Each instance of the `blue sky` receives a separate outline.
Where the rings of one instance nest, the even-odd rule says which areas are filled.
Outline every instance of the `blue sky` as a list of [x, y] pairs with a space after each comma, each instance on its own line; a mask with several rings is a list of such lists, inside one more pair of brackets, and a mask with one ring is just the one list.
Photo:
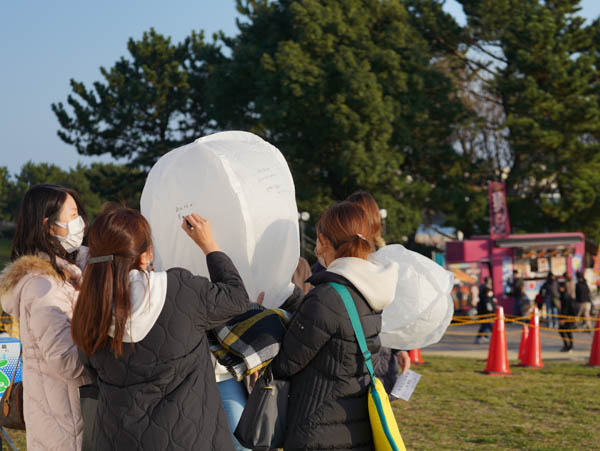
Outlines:
[[[2, 63], [0, 73], [0, 166], [7, 166], [11, 173], [19, 172], [22, 165], [29, 160], [36, 162], [52, 162], [64, 168], [75, 166], [79, 161], [85, 164], [98, 159], [79, 155], [74, 148], [63, 143], [56, 134], [58, 124], [50, 108], [51, 102], [64, 101], [70, 92], [69, 81], [72, 77], [89, 85], [100, 78], [99, 66], [109, 67], [120, 57], [127, 54], [126, 43], [129, 37], [137, 39], [151, 27], [177, 41], [181, 40], [193, 30], [204, 30], [207, 36], [219, 30], [231, 35], [236, 33], [235, 20], [237, 16], [234, 0], [173, 0], [168, 2], [156, 0], [139, 0], [91, 2], [70, 0], [50, 1], [35, 0], [27, 2], [9, 1], [0, 3], [0, 56]], [[600, 15], [600, 0], [584, 0], [582, 4], [584, 17], [594, 18]], [[448, 0], [446, 7], [460, 19], [462, 12], [454, 1]]]

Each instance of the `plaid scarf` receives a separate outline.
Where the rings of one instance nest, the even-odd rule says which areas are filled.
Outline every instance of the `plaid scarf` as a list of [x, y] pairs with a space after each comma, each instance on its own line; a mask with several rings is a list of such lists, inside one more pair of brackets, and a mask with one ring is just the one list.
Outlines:
[[234, 318], [223, 325], [211, 330], [208, 334], [210, 348], [221, 365], [225, 366], [237, 381], [241, 381], [243, 377], [263, 368], [269, 364], [279, 352], [291, 315], [283, 309], [265, 309], [257, 305], [245, 313]]

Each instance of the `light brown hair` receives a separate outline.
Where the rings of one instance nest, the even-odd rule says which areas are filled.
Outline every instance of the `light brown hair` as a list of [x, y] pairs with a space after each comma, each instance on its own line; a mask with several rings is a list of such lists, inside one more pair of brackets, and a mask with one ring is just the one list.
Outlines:
[[329, 207], [321, 216], [317, 224], [317, 232], [320, 233], [330, 241], [335, 251], [335, 259], [345, 257], [356, 257], [366, 259], [369, 254], [373, 252], [373, 247], [372, 243], [373, 237], [366, 212], [360, 206], [348, 201], [343, 201]]
[[368, 191], [359, 190], [350, 195], [347, 199], [348, 201], [356, 204], [362, 208], [367, 214], [370, 228], [370, 233], [373, 237], [373, 242], [376, 247], [381, 247], [385, 246], [385, 242], [381, 234], [382, 227], [381, 218], [379, 207], [374, 197]]

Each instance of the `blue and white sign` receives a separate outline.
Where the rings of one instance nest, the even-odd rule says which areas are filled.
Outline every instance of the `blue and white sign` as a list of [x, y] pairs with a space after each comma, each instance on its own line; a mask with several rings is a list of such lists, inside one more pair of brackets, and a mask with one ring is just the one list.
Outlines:
[[[11, 337], [0, 337], [0, 398], [8, 387], [12, 379], [20, 354], [21, 343], [18, 339]], [[18, 382], [22, 380], [22, 363], [20, 363], [15, 378], [15, 382]]]

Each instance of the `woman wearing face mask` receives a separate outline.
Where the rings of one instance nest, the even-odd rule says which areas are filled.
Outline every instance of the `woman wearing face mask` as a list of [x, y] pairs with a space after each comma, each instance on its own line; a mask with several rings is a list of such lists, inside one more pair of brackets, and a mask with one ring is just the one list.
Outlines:
[[398, 265], [384, 266], [367, 261], [374, 240], [365, 211], [351, 202], [345, 201], [327, 208], [317, 223], [317, 253], [327, 270], [312, 276], [308, 281], [316, 287], [307, 294], [295, 313], [283, 341], [281, 351], [272, 363], [273, 374], [279, 378], [289, 378], [291, 382], [284, 450], [324, 449], [363, 450], [374, 450], [367, 404], [367, 395], [370, 379], [348, 314], [341, 298], [329, 282], [341, 283], [349, 290], [363, 327], [369, 351], [375, 357], [380, 347], [381, 311], [393, 301], [398, 277]]
[[85, 213], [76, 193], [64, 187], [53, 185], [38, 185], [31, 188], [25, 195], [20, 208], [11, 256], [12, 263], [0, 275], [0, 299], [3, 309], [11, 315], [19, 319], [23, 361], [24, 415], [27, 431], [27, 450], [81, 450], [82, 428], [78, 387], [87, 383], [83, 365], [71, 337], [70, 323], [82, 276], [81, 263], [85, 261], [86, 249], [80, 249], [86, 227]]

